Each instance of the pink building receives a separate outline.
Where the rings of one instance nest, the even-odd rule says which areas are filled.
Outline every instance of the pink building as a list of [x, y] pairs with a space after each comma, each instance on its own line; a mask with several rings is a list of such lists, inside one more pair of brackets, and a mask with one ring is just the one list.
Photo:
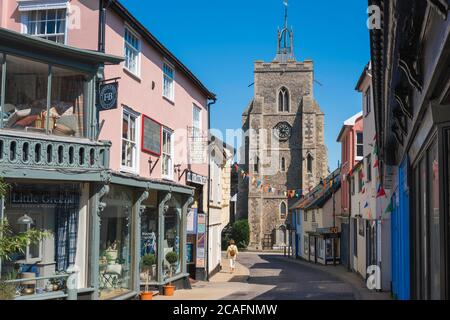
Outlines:
[[341, 142], [341, 157], [342, 195], [341, 203], [342, 207], [342, 215], [348, 216], [350, 208], [350, 186], [347, 177], [357, 163], [363, 159], [364, 155], [363, 148], [364, 144], [363, 137], [363, 116], [361, 112], [345, 121], [343, 126], [338, 136], [337, 142]]
[[[179, 257], [177, 267], [170, 280], [185, 280], [188, 276], [204, 279], [207, 268], [205, 229], [208, 223], [208, 159], [206, 148], [209, 119], [209, 106], [215, 102], [215, 95], [204, 86], [198, 78], [117, 1], [89, 0], [0, 0], [0, 27], [54, 41], [68, 46], [104, 52], [110, 55], [125, 57], [120, 65], [105, 66], [102, 82], [97, 83], [97, 105], [102, 104], [97, 116], [98, 139], [112, 141], [109, 160], [111, 172], [105, 179], [106, 191], [100, 201], [105, 208], [98, 222], [102, 226], [98, 241], [98, 257], [102, 257], [101, 253], [116, 250], [123, 258], [130, 257], [132, 267], [136, 268], [142, 255], [151, 254], [156, 256], [157, 270], [150, 282], [156, 286], [162, 286], [169, 281], [170, 266], [165, 256], [169, 252], [176, 252]], [[124, 282], [121, 289], [139, 291], [139, 281], [131, 271], [126, 275], [122, 273], [115, 277]], [[135, 226], [128, 223], [130, 213], [126, 203], [138, 204], [141, 218]], [[114, 296], [116, 289], [100, 283], [100, 297]]]

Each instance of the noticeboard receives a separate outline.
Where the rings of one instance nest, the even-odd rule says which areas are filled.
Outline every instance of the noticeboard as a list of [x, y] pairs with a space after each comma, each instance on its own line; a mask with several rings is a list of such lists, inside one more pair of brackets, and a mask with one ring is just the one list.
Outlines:
[[154, 120], [149, 117], [144, 115], [142, 118], [142, 151], [158, 156], [162, 155], [161, 154], [161, 139], [162, 125], [158, 122]]

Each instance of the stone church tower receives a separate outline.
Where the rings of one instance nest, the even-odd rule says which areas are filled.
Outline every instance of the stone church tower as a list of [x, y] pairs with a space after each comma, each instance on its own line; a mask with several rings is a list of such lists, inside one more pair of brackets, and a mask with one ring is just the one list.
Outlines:
[[[237, 202], [237, 214], [239, 218], [248, 218], [250, 229], [250, 247], [259, 250], [279, 247], [287, 243], [286, 222], [289, 206], [300, 199], [285, 196], [284, 191], [302, 189], [304, 194], [328, 175], [328, 164], [327, 153], [324, 141], [324, 115], [314, 98], [313, 89], [314, 76], [313, 61], [307, 60], [302, 62], [295, 59], [293, 48], [293, 32], [287, 23], [287, 6], [284, 29], [278, 31], [278, 51], [273, 62], [256, 61], [254, 68], [254, 97], [242, 115], [243, 130], [246, 134], [242, 146], [241, 168], [250, 175], [248, 179], [239, 178], [239, 190]], [[273, 187], [268, 190], [267, 185]]]

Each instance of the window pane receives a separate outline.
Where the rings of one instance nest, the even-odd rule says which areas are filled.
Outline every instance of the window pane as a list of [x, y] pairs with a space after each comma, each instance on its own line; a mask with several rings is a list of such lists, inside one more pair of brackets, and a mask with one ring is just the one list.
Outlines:
[[129, 120], [129, 116], [128, 114], [124, 112], [123, 117], [122, 133], [122, 137], [125, 139], [129, 139], [129, 126], [130, 128]]
[[85, 117], [87, 109], [84, 97], [85, 79], [84, 75], [74, 71], [57, 67], [52, 67], [52, 91], [51, 114], [56, 117], [55, 124], [50, 127], [51, 132], [58, 135], [81, 137], [86, 136], [87, 119]]
[[[8, 55], [7, 60], [6, 88], [4, 114], [2, 121], [4, 128], [19, 130], [41, 132], [45, 133], [47, 102], [47, 89], [48, 65]], [[52, 115], [52, 121], [50, 121], [50, 125], [54, 124], [54, 115]]]
[[112, 186], [110, 191], [106, 200], [107, 205], [101, 216], [100, 244], [99, 275], [100, 299], [107, 299], [128, 292], [131, 287], [131, 283], [133, 271], [131, 267], [131, 239], [130, 232], [132, 208], [132, 202], [130, 196], [133, 193], [129, 189]]

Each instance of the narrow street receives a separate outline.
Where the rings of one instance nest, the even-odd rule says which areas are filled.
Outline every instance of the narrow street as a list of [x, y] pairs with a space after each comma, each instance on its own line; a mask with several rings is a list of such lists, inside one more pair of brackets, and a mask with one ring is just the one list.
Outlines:
[[[248, 279], [248, 284], [255, 284], [273, 286], [270, 290], [261, 293], [254, 299], [261, 300], [280, 300], [331, 299], [335, 300], [340, 299], [355, 299], [353, 291], [350, 285], [327, 273], [313, 269], [313, 268], [285, 260], [282, 256], [275, 254], [242, 253], [238, 261], [250, 270], [250, 275]], [[254, 293], [237, 292], [224, 298], [227, 299], [249, 299]]]
[[155, 300], [355, 300], [364, 299], [371, 300], [390, 299], [389, 293], [372, 292], [365, 288], [364, 283], [358, 276], [353, 273], [347, 272], [343, 266], [323, 266], [315, 265], [302, 261], [288, 259], [281, 254], [268, 253], [244, 252], [239, 254], [236, 273], [231, 275], [228, 270], [228, 262], [224, 257], [222, 263], [223, 269], [207, 282], [197, 282], [193, 284], [191, 290], [177, 290], [173, 297], [156, 296]]

